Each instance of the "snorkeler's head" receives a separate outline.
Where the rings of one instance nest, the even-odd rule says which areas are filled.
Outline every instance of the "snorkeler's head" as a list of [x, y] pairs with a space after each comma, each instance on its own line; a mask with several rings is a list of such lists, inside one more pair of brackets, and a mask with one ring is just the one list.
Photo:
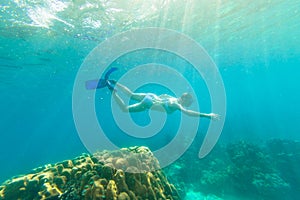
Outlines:
[[193, 102], [193, 98], [191, 94], [189, 93], [183, 93], [179, 99], [179, 103], [183, 106], [185, 107], [189, 107], [192, 103]]

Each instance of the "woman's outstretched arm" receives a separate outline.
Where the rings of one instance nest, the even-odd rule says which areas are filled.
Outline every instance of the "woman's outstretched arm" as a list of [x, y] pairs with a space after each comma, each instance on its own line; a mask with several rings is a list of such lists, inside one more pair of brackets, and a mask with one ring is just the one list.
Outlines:
[[220, 115], [213, 113], [201, 113], [196, 111], [190, 110], [187, 109], [180, 105], [179, 107], [182, 112], [190, 116], [197, 117], [203, 117], [208, 118], [214, 120], [218, 120], [220, 119]]

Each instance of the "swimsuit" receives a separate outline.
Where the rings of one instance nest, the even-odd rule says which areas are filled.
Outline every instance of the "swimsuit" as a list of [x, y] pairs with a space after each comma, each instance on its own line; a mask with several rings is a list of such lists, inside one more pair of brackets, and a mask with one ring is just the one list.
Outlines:
[[144, 97], [142, 101], [143, 105], [144, 105], [148, 108], [152, 108], [150, 107], [152, 106], [154, 102], [152, 101], [154, 101], [154, 97], [152, 96], [155, 95], [151, 93], [147, 93], [145, 97]]
[[[156, 99], [156, 95], [152, 93], [147, 93], [143, 99], [142, 102], [145, 107], [149, 109], [150, 108], [152, 107], [155, 101], [157, 101]], [[160, 105], [164, 108], [167, 113], [170, 113], [174, 111], [174, 109], [173, 108], [169, 106], [169, 100], [168, 98], [164, 98], [163, 100], [162, 98], [162, 103]]]
[[167, 113], [170, 113], [174, 111], [174, 109], [172, 109], [169, 105], [169, 99], [164, 99], [163, 102], [164, 102], [163, 105], [162, 105]]

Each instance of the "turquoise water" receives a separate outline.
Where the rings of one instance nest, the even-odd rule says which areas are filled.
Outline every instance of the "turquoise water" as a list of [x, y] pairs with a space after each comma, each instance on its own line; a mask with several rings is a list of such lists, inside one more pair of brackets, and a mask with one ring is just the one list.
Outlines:
[[[299, 144], [295, 141], [300, 140], [299, 76], [300, 54], [300, 0], [286, 1], [281, 0], [267, 1], [181, 1], [177, 0], [133, 1], [65, 1], [51, 0], [42, 2], [31, 0], [26, 1], [6, 0], [0, 4], [0, 22], [0, 128], [1, 134], [0, 147], [1, 157], [0, 178], [1, 182], [15, 175], [25, 173], [34, 167], [67, 159], [87, 151], [76, 130], [72, 112], [72, 98], [73, 86], [77, 72], [87, 55], [98, 45], [106, 39], [118, 33], [136, 28], [155, 27], [172, 29], [191, 37], [206, 50], [216, 64], [224, 82], [227, 100], [225, 124], [218, 145], [239, 144], [240, 140], [244, 140], [260, 148], [264, 148], [265, 144], [274, 139], [281, 139], [289, 142], [281, 148]], [[194, 143], [182, 158], [167, 170], [170, 176], [190, 199], [203, 199], [200, 194], [212, 193], [208, 198], [217, 198], [213, 195], [226, 199], [238, 198], [244, 191], [232, 183], [224, 182], [209, 187], [194, 180], [195, 174], [202, 174], [198, 177], [201, 181], [205, 173], [196, 170], [205, 165], [211, 157], [201, 163], [197, 157], [197, 153], [208, 126], [209, 120], [202, 120]], [[168, 54], [149, 50], [129, 54], [116, 60], [112, 65], [121, 68], [114, 76], [118, 78], [132, 68], [152, 61], [170, 66], [178, 70], [184, 68], [183, 74], [196, 89], [196, 96], [203, 112], [210, 112], [209, 93], [200, 75], [196, 73], [187, 62]], [[109, 133], [108, 137], [120, 146], [148, 145], [153, 151], [162, 147], [174, 138], [180, 114], [176, 112], [168, 118], [164, 128], [157, 136], [149, 139], [134, 139], [126, 136], [116, 127], [110, 114], [110, 94], [108, 90], [99, 90], [96, 94], [96, 105], [97, 115]], [[285, 159], [285, 167], [274, 167], [274, 169], [289, 186], [281, 191], [287, 191], [287, 199], [295, 199], [299, 193], [299, 176], [294, 169], [299, 169], [299, 155], [296, 151], [299, 147], [283, 151], [292, 155], [289, 159]], [[252, 190], [258, 192], [253, 196], [247, 194], [245, 198], [271, 199], [277, 194], [267, 195], [270, 190]], [[166, 88], [151, 85], [138, 88], [142, 92], [169, 93]], [[133, 117], [136, 123], [143, 125], [150, 123], [148, 116], [144, 113], [134, 113]], [[282, 172], [287, 171], [296, 173], [292, 181]], [[223, 192], [211, 190], [212, 187], [225, 188]], [[230, 147], [219, 147], [222, 151], [231, 152]], [[272, 152], [262, 150], [268, 157], [275, 152], [274, 147]], [[223, 153], [213, 153], [209, 156], [220, 157]], [[229, 162], [223, 161], [224, 167], [230, 166]], [[245, 187], [250, 187], [249, 181], [245, 181]], [[180, 87], [179, 83], [174, 82], [174, 87]], [[211, 173], [218, 167], [210, 167]], [[178, 176], [183, 179], [179, 184]], [[194, 173], [185, 173], [193, 169]], [[191, 165], [195, 168], [183, 167]], [[177, 165], [181, 169], [175, 171]], [[100, 116], [105, 113], [105, 118]]]

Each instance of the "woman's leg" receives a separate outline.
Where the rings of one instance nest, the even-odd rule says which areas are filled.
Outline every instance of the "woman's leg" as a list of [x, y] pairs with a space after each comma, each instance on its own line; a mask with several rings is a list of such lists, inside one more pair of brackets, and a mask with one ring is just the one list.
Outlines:
[[142, 101], [146, 95], [146, 93], [133, 93], [130, 89], [123, 85], [119, 83], [116, 83], [117, 86], [121, 89], [122, 89], [122, 91], [132, 99], [138, 101]]
[[144, 104], [142, 103], [144, 102], [138, 102], [138, 103], [127, 106], [118, 94], [114, 91], [113, 92], [113, 96], [119, 106], [121, 107], [122, 111], [127, 112], [138, 112], [146, 110], [146, 108]]

